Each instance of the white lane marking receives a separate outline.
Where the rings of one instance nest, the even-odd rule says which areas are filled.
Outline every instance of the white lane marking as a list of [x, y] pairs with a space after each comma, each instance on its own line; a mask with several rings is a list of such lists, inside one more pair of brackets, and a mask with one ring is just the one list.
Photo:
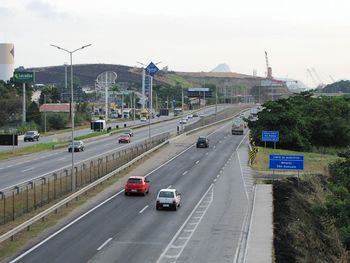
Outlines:
[[208, 152], [204, 155], [208, 155], [210, 153]]
[[170, 185], [166, 188], [169, 189], [173, 186], [171, 185]]
[[217, 180], [218, 179], [214, 179], [213, 182], [216, 182]]
[[99, 247], [96, 249], [99, 251], [113, 239], [111, 238], [108, 239]]
[[[213, 187], [213, 184], [211, 184], [207, 190], [201, 198], [197, 204], [193, 209], [182, 225], [171, 240], [167, 246], [163, 251], [156, 262], [157, 263], [159, 263], [162, 259], [163, 257], [167, 257], [166, 254], [169, 249], [174, 242], [179, 236], [182, 231], [184, 231], [184, 229], [186, 225], [194, 214], [196, 210], [204, 199], [208, 193]], [[176, 258], [180, 255], [181, 255], [183, 248], [186, 247], [187, 244], [193, 233], [193, 229], [190, 235], [186, 241], [183, 247], [180, 252], [176, 257]], [[203, 217], [199, 217], [200, 219], [198, 223], [198, 225], [202, 218]]]
[[144, 212], [149, 206], [150, 205], [146, 205], [143, 209], [139, 211], [140, 214]]
[[65, 156], [64, 158], [60, 158], [55, 161], [60, 161], [65, 160]]
[[196, 161], [196, 164], [200, 163], [199, 162], [199, 161], [200, 160]]
[[[14, 263], [21, 259], [42, 245], [68, 228], [100, 207], [111, 200], [119, 195], [124, 192], [124, 188], [114, 195], [108, 198], [99, 204], [89, 210], [83, 214], [54, 233], [42, 241], [26, 251], [22, 254], [16, 258], [9, 262]], [[166, 165], [196, 145], [194, 144], [193, 144], [181, 152], [180, 153], [158, 167], [146, 174], [145, 177], [147, 177], [151, 174], [158, 170], [162, 167]], [[209, 191], [213, 185], [214, 184], [211, 184], [206, 193], [205, 193], [200, 201], [203, 201], [202, 200]], [[193, 213], [192, 211], [188, 218], [183, 225], [184, 227], [186, 223], [188, 220], [189, 222], [190, 217]], [[224, 126], [220, 128], [216, 131], [222, 130], [225, 126], [224, 124]], [[57, 169], [52, 172], [47, 173], [47, 174], [52, 173], [60, 169]], [[215, 133], [215, 132], [214, 130], [210, 135]], [[194, 211], [197, 208], [195, 207], [193, 211]], [[194, 217], [192, 218], [196, 218], [198, 217]], [[173, 239], [175, 239], [175, 235]], [[199, 205], [200, 202], [197, 204]], [[177, 231], [180, 232], [181, 230]], [[38, 178], [41, 176], [37, 177]]]
[[186, 175], [188, 172], [189, 171], [185, 171], [185, 173], [184, 171], [182, 175]]
[[26, 172], [31, 170], [35, 168], [36, 167], [30, 167], [30, 168], [23, 170], [20, 171], [22, 172]]
[[215, 149], [216, 147], [214, 144], [213, 148]]

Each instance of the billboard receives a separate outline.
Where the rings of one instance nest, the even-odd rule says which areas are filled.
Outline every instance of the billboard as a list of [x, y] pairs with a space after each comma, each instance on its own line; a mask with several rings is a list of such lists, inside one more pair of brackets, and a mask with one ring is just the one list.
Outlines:
[[212, 92], [208, 89], [210, 88], [189, 88], [187, 91], [187, 96], [190, 98], [207, 97], [212, 97]]

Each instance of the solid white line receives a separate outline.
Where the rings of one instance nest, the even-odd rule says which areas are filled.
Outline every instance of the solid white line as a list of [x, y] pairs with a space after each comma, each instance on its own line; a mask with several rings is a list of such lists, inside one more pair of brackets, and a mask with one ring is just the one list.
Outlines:
[[[156, 262], [158, 263], [165, 255], [169, 249], [172, 243], [174, 242], [181, 232], [185, 227], [188, 222], [191, 218], [195, 211], [201, 203], [209, 191], [213, 188], [213, 184], [211, 184], [207, 190], [194, 208], [185, 221], [168, 244], [166, 248], [163, 250], [162, 254], [161, 254]], [[182, 254], [182, 251], [181, 252]]]
[[16, 258], [9, 262], [12, 263], [16, 262], [39, 247], [54, 237], [68, 228], [95, 210], [111, 200], [117, 196], [124, 192], [124, 190], [122, 190], [117, 193], [91, 209], [83, 214], [54, 233], [42, 241], [25, 252]]
[[244, 260], [243, 262], [245, 262], [245, 260], [247, 253], [248, 249], [247, 248], [248, 243], [249, 245], [249, 241], [251, 237], [251, 231], [253, 220], [255, 209], [256, 193], [256, 187], [254, 187], [254, 191], [253, 204], [252, 211], [250, 217], [250, 222], [248, 231], [248, 235], [246, 243], [247, 244], [245, 249]]
[[113, 239], [111, 238], [107, 239], [99, 248], [96, 249], [99, 251], [108, 243]]
[[30, 168], [20, 171], [22, 172], [26, 172], [31, 170], [35, 168], [36, 167], [30, 167]]
[[[83, 214], [54, 233], [45, 239], [26, 251], [22, 254], [17, 257], [18, 258], [13, 259], [13, 260], [9, 262], [12, 263], [16, 262], [30, 253], [48, 241], [68, 228], [92, 212], [111, 200], [119, 195], [124, 192], [124, 189], [114, 195], [108, 198], [99, 204], [89, 210]], [[151, 174], [158, 170], [162, 167], [166, 165], [176, 158], [195, 146], [195, 144], [193, 144], [181, 152], [180, 153], [158, 167], [146, 174], [145, 177], [147, 177]], [[202, 200], [209, 191], [213, 185], [214, 184], [211, 184], [206, 193], [205, 193], [200, 201], [203, 201]], [[182, 228], [184, 227], [185, 223], [189, 220], [191, 215], [192, 215], [194, 211], [194, 209], [185, 222]], [[218, 130], [222, 129], [224, 126], [218, 129]], [[60, 169], [57, 169], [52, 172], [59, 170]], [[181, 230], [180, 228], [178, 232], [182, 231]], [[212, 135], [215, 131], [211, 133]], [[50, 173], [51, 172], [47, 173], [46, 174], [46, 175]], [[175, 239], [175, 235], [173, 239]], [[197, 204], [199, 205], [200, 202]]]
[[146, 205], [143, 209], [139, 211], [140, 214], [144, 212], [149, 206], [150, 205]]

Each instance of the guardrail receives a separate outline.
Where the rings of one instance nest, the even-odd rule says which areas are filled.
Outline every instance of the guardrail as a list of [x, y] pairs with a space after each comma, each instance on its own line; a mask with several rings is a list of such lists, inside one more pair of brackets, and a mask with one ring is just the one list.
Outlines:
[[[130, 157], [126, 159], [126, 163], [122, 164], [119, 168], [114, 167], [110, 167], [111, 171], [107, 173], [108, 169], [108, 165], [104, 164], [103, 159], [97, 169], [98, 173], [103, 173], [103, 169], [106, 169], [106, 175], [100, 177], [92, 178], [96, 180], [91, 181], [91, 165], [90, 168], [90, 180], [88, 185], [82, 188], [49, 208], [23, 223], [4, 234], [0, 236], [0, 243], [10, 238], [13, 239], [14, 235], [25, 229], [29, 230], [31, 225], [39, 220], [44, 218], [48, 215], [53, 212], [57, 212], [59, 208], [80, 196], [81, 194], [85, 193], [92, 188], [127, 168], [147, 155], [169, 143], [170, 134], [166, 132], [166, 140], [164, 140], [164, 137], [159, 139], [164, 141], [150, 149], [148, 149], [141, 154], [133, 158]], [[220, 120], [206, 125], [201, 127], [195, 128], [191, 131], [186, 133], [186, 135], [204, 128], [224, 122], [229, 120], [233, 117], [232, 116]], [[56, 197], [56, 187], [57, 173], [54, 177], [53, 195]], [[15, 201], [15, 194], [16, 193], [12, 192], [12, 209], [16, 208], [15, 207], [14, 203]], [[40, 193], [41, 199], [43, 198], [44, 188], [40, 187]], [[50, 193], [50, 181], [48, 178], [47, 185], [48, 185], [46, 190]], [[79, 174], [76, 168], [75, 172], [77, 176], [77, 184], [79, 184]], [[29, 183], [26, 188], [27, 200], [27, 204], [30, 199], [28, 197], [28, 187]], [[35, 190], [35, 183], [30, 186], [34, 188], [34, 202], [36, 197]], [[66, 181], [69, 176], [68, 175], [69, 171], [65, 169]], [[3, 200], [7, 200], [6, 199], [3, 192], [0, 192]], [[63, 184], [61, 177], [59, 184], [61, 188]], [[238, 112], [239, 113], [235, 112], [236, 115], [247, 109], [245, 108]], [[48, 194], [47, 197], [48, 203], [50, 200], [50, 194]], [[67, 188], [69, 184], [67, 181], [64, 184]], [[6, 204], [5, 201], [3, 206], [5, 211]], [[214, 120], [219, 118], [217, 115]], [[94, 167], [94, 171], [96, 172], [96, 167]], [[15, 215], [14, 209], [12, 215]], [[20, 190], [16, 187], [16, 191]], [[179, 136], [185, 135], [184, 133]], [[225, 114], [220, 116], [226, 116]], [[83, 182], [82, 178], [80, 182]], [[45, 180], [43, 180], [43, 181], [45, 185]], [[100, 162], [100, 159], [97, 160]], [[125, 151], [129, 149], [123, 150]], [[13, 220], [15, 219], [13, 216]]]
[[65, 205], [99, 184], [120, 172], [146, 156], [162, 147], [170, 142], [167, 140], [157, 146], [151, 149], [137, 157], [131, 160], [117, 169], [109, 173], [101, 178], [90, 184], [84, 187], [78, 191], [72, 194], [68, 197], [62, 200], [56, 204], [23, 223], [4, 234], [0, 236], [0, 243], [10, 238], [13, 239], [15, 234], [26, 229], [30, 229], [30, 226], [34, 223], [44, 218], [51, 213], [57, 211], [61, 207]]
[[[59, 169], [51, 173], [46, 174], [14, 186], [4, 189], [0, 193], [0, 224], [4, 224], [8, 222], [13, 221], [17, 218], [23, 215], [39, 208], [72, 192], [72, 172], [70, 168]], [[76, 165], [74, 171], [76, 182], [76, 190], [92, 182], [97, 180], [110, 172], [114, 170], [166, 140], [170, 137], [169, 133], [159, 135], [155, 136], [140, 143], [136, 144], [129, 148], [121, 150], [117, 150], [82, 162]]]

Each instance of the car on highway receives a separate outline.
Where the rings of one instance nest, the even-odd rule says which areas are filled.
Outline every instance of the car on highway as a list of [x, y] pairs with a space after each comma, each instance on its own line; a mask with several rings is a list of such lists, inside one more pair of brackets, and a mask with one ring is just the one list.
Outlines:
[[180, 120], [179, 124], [186, 124], [187, 123], [187, 119], [184, 119], [184, 118]]
[[24, 142], [29, 141], [35, 141], [33, 140], [39, 141], [39, 139], [40, 135], [38, 131], [27, 131], [24, 135]]
[[147, 120], [147, 118], [145, 117], [141, 117], [140, 120], [142, 122], [146, 122]]
[[197, 140], [196, 147], [199, 148], [208, 148], [209, 146], [209, 139], [205, 136], [199, 136]]
[[199, 117], [199, 116], [196, 112], [195, 114], [194, 112], [193, 117]]
[[148, 179], [142, 176], [130, 176], [127, 181], [125, 185], [124, 190], [125, 195], [136, 194], [140, 194], [145, 195], [149, 193], [150, 187], [150, 183]]
[[130, 127], [130, 129], [126, 129], [122, 132], [125, 134], [127, 134], [131, 137], [133, 137], [134, 133], [133, 135], [133, 131]]
[[[73, 142], [74, 148], [74, 152], [77, 152], [84, 151], [85, 147], [84, 142], [82, 141], [75, 141]], [[72, 143], [70, 143], [68, 147], [68, 152], [71, 152], [72, 150]]]
[[180, 208], [181, 198], [181, 193], [180, 193], [175, 189], [162, 189], [158, 192], [156, 202], [156, 210], [158, 210], [162, 208], [165, 208], [172, 209], [176, 211], [179, 206]]
[[129, 134], [123, 134], [119, 137], [118, 142], [121, 143], [129, 143], [131, 142], [131, 138]]
[[200, 113], [199, 116], [199, 117], [203, 118], [201, 117], [205, 117], [206, 116], [202, 113]]
[[188, 114], [187, 117], [189, 119], [193, 118], [193, 115], [192, 114]]

